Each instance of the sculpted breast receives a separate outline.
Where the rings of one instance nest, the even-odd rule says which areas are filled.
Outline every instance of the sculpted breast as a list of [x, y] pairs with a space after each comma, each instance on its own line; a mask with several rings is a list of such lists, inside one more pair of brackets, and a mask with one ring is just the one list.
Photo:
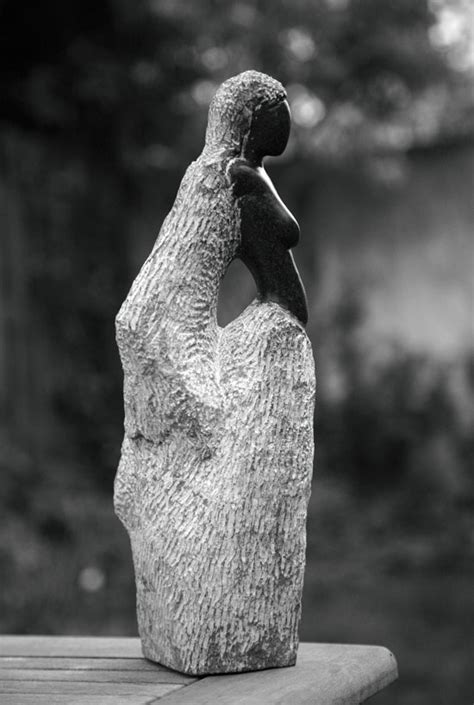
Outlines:
[[247, 239], [251, 238], [263, 240], [269, 245], [278, 243], [289, 249], [293, 247], [298, 243], [300, 231], [297, 221], [280, 198], [265, 170], [261, 167], [256, 168], [243, 160], [238, 160], [231, 166], [230, 173], [234, 186], [234, 195], [239, 201], [241, 217], [241, 233], [242, 243], [245, 249]]

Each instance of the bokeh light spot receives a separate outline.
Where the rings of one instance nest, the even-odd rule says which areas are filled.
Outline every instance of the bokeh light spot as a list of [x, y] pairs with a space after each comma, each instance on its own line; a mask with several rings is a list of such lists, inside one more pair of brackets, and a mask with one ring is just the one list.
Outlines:
[[80, 571], [78, 579], [79, 586], [83, 591], [93, 593], [102, 589], [105, 585], [105, 574], [98, 566], [87, 566]]

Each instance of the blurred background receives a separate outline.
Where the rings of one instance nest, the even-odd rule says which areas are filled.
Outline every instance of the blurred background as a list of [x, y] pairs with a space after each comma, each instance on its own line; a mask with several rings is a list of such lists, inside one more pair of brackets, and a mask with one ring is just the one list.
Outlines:
[[[112, 512], [112, 487], [122, 439], [122, 375], [114, 337], [114, 316], [154, 242], [185, 169], [202, 147], [208, 104], [220, 81], [250, 67], [270, 73], [286, 85], [293, 113], [293, 134], [284, 156], [267, 164], [279, 193], [300, 222], [303, 237], [294, 254], [307, 290], [318, 380], [314, 487], [308, 521], [308, 557], [301, 636], [305, 640], [384, 644], [397, 655], [402, 679], [372, 701], [381, 705], [472, 702], [474, 490], [470, 469], [473, 377], [472, 322], [474, 103], [473, 7], [469, 0], [270, 0], [219, 2], [215, 0], [42, 0], [0, 0], [0, 464], [1, 470], [0, 631], [16, 633], [136, 635], [133, 573], [127, 535]], [[222, 325], [237, 315], [252, 297], [253, 284], [243, 265], [233, 264], [223, 285], [219, 314]]]

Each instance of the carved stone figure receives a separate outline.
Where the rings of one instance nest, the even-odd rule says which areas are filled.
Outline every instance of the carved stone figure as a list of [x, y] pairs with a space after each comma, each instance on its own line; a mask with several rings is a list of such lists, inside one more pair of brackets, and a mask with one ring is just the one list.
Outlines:
[[[130, 535], [136, 577], [138, 625], [145, 657], [187, 674], [234, 672], [295, 664], [305, 560], [305, 521], [311, 483], [313, 452], [314, 367], [311, 347], [303, 327], [307, 318], [305, 296], [290, 250], [298, 241], [298, 224], [278, 196], [261, 163], [265, 155], [281, 155], [289, 138], [290, 114], [283, 86], [268, 76], [251, 70], [224, 82], [211, 103], [203, 153], [189, 167], [155, 245], [116, 318], [117, 337], [124, 373], [125, 435], [115, 485], [115, 509]], [[221, 329], [215, 316], [220, 283], [232, 259], [240, 257], [254, 275], [259, 295], [236, 320]]]

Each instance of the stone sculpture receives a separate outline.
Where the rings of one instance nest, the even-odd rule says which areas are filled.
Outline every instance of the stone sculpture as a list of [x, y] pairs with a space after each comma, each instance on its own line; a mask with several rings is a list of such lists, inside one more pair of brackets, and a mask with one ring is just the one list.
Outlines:
[[[295, 664], [305, 559], [305, 523], [312, 476], [314, 379], [313, 353], [304, 329], [307, 317], [304, 291], [290, 251], [299, 238], [298, 225], [277, 194], [261, 163], [265, 155], [281, 155], [289, 137], [290, 115], [283, 86], [270, 77], [252, 70], [225, 81], [211, 103], [204, 152], [188, 168], [153, 250], [136, 279], [115, 321], [124, 375], [125, 435], [115, 485], [115, 510], [130, 535], [136, 577], [138, 622], [144, 656], [176, 670], [194, 675], [243, 671]], [[219, 286], [231, 261], [240, 256], [254, 275], [259, 296], [237, 319], [222, 329], [215, 319]]]

